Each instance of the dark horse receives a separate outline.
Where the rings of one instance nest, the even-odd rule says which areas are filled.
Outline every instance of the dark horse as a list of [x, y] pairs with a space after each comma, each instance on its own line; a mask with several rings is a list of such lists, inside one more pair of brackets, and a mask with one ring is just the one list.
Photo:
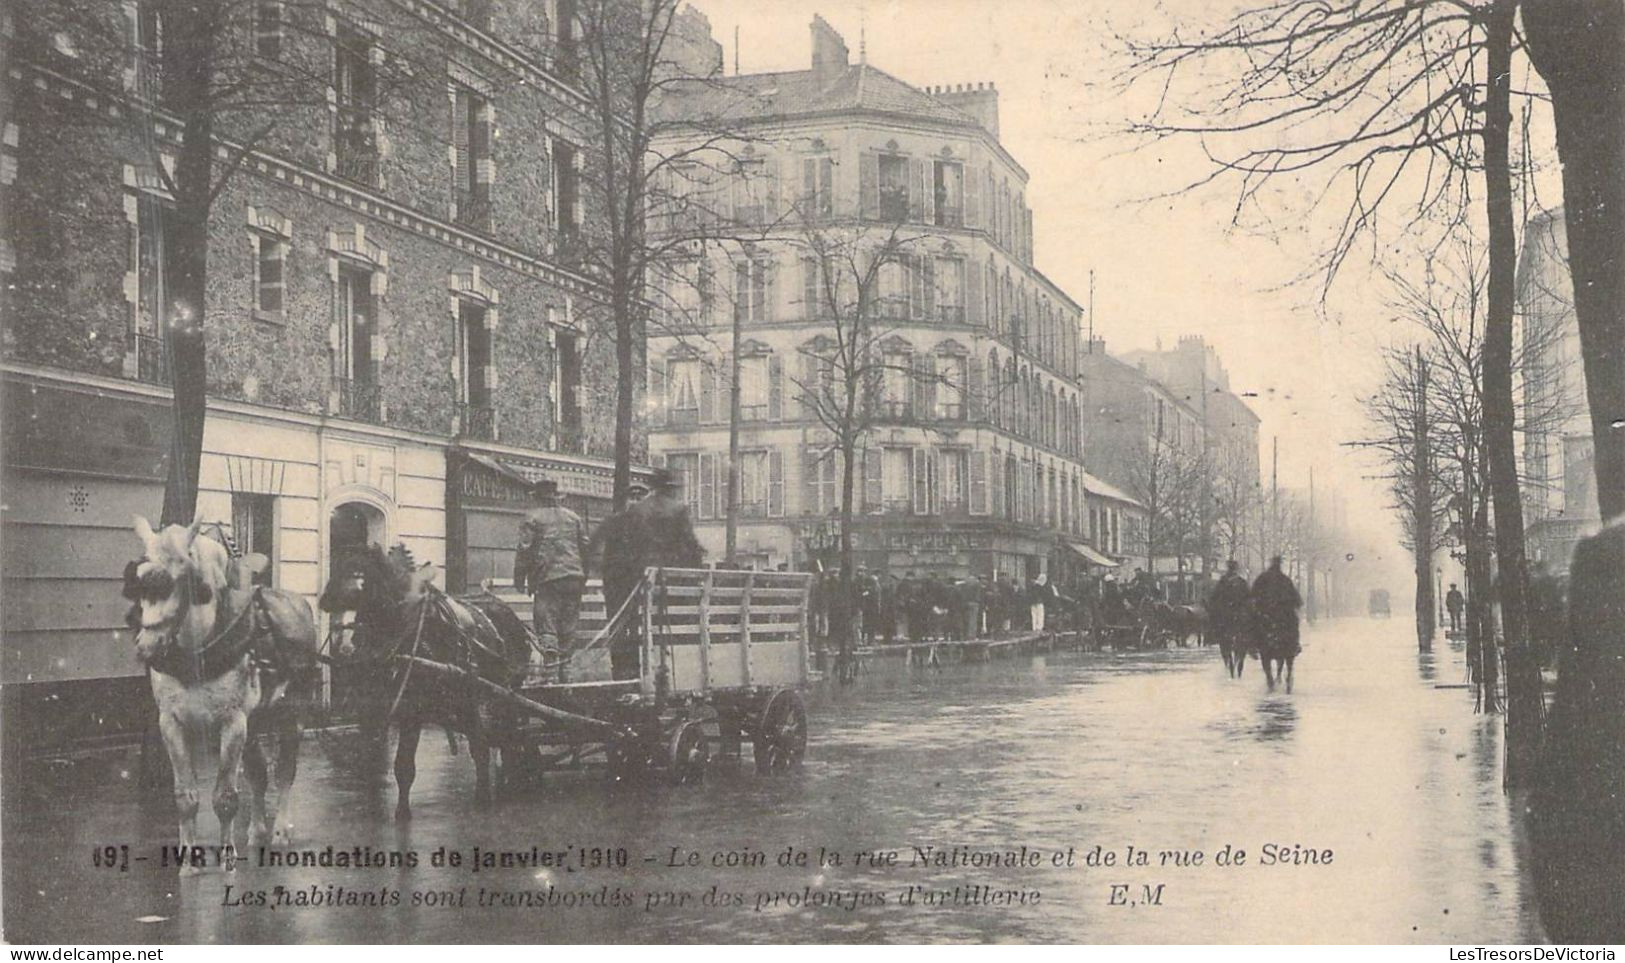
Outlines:
[[408, 552], [399, 544], [387, 554], [375, 544], [338, 562], [318, 605], [329, 613], [355, 612], [354, 633], [336, 652], [340, 660], [351, 660], [365, 672], [366, 720], [375, 724], [394, 721], [399, 733], [394, 766], [398, 792], [396, 819], [410, 818], [410, 790], [416, 774], [415, 759], [422, 728], [433, 723], [466, 735], [477, 773], [476, 803], [486, 803], [492, 798], [491, 749], [514, 722], [508, 711], [466, 680], [431, 668], [431, 663], [445, 664], [508, 688], [521, 684], [532, 648], [524, 625], [513, 612], [490, 595], [452, 598], [433, 586], [434, 565], [415, 567]]
[[1299, 637], [1298, 609], [1303, 603], [1294, 585], [1281, 570], [1281, 559], [1275, 558], [1268, 569], [1254, 582], [1251, 595], [1254, 633], [1259, 658], [1264, 670], [1268, 687], [1273, 690], [1278, 680], [1284, 681], [1287, 692], [1292, 690], [1294, 661], [1301, 648]]
[[1205, 609], [1198, 605], [1174, 605], [1160, 601], [1148, 601], [1144, 607], [1150, 625], [1155, 636], [1160, 640], [1181, 647], [1187, 647], [1193, 638], [1198, 646], [1203, 645], [1207, 618]]

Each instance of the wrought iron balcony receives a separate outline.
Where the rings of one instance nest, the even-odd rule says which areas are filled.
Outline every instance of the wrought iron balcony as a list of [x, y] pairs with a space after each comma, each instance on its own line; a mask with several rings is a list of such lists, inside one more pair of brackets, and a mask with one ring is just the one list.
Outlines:
[[463, 437], [494, 442], [496, 434], [496, 416], [494, 408], [487, 405], [474, 405], [460, 402], [457, 406], [459, 434]]
[[381, 401], [381, 385], [370, 379], [334, 378], [338, 396], [338, 413], [344, 417], [375, 423], [381, 423], [382, 406]]
[[136, 376], [138, 380], [156, 384], [171, 384], [171, 370], [163, 339], [155, 335], [139, 333], [132, 334], [136, 358]]

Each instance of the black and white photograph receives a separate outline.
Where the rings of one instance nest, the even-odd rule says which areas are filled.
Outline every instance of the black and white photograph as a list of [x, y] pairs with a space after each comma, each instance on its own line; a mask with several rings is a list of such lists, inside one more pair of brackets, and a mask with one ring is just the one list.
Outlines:
[[34, 946], [692, 944], [1410, 945], [1452, 959], [1510, 946], [1532, 959], [1611, 960], [1625, 937], [1625, 0], [7, 0], [0, 17], [0, 942]]

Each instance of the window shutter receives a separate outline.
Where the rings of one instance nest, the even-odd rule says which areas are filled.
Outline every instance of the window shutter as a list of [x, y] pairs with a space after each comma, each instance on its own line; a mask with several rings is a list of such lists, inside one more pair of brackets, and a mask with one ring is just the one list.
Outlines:
[[804, 220], [813, 221], [817, 219], [818, 198], [817, 193], [817, 159], [809, 157], [802, 160], [801, 214]]
[[964, 198], [963, 220], [966, 227], [978, 227], [980, 222], [979, 182], [973, 171], [967, 166], [962, 168], [962, 183]]
[[757, 268], [761, 280], [759, 321], [772, 321], [775, 317], [776, 294], [777, 284], [777, 261], [770, 261], [765, 263], [758, 263]]
[[699, 518], [708, 519], [715, 517], [716, 479], [716, 455], [702, 452], [699, 457]]
[[582, 200], [581, 181], [584, 168], [585, 150], [578, 148], [571, 153], [571, 161], [573, 184], [570, 211], [573, 225], [579, 228], [584, 222], [584, 205]]
[[964, 274], [965, 285], [964, 304], [965, 317], [967, 322], [978, 323], [986, 320], [983, 308], [983, 295], [982, 272], [974, 267], [967, 265]]
[[776, 422], [784, 419], [783, 405], [784, 383], [781, 357], [776, 354], [769, 356], [769, 420]]
[[936, 316], [936, 258], [923, 256], [920, 260], [920, 269], [925, 275], [925, 320], [934, 320]]
[[800, 515], [819, 515], [821, 511], [818, 501], [818, 484], [820, 464], [819, 453], [816, 448], [810, 446], [802, 449], [802, 477]]
[[860, 218], [867, 220], [877, 220], [879, 216], [879, 188], [878, 155], [866, 152], [860, 156]]
[[877, 447], [863, 449], [863, 510], [870, 513], [878, 513], [883, 510], [883, 450]]
[[910, 158], [909, 163], [908, 193], [909, 197], [909, 213], [911, 221], [920, 222], [924, 220], [924, 185], [923, 162], [917, 158]]
[[989, 456], [988, 463], [988, 486], [991, 505], [989, 514], [1001, 518], [1004, 514], [1004, 470], [1003, 461], [998, 449], [994, 449]]
[[820, 383], [818, 377], [818, 359], [809, 353], [800, 356], [800, 382], [798, 392], [803, 418], [816, 419], [820, 398]]
[[710, 361], [701, 361], [699, 367], [700, 392], [699, 407], [699, 422], [704, 423], [709, 423], [715, 420], [717, 385], [717, 372], [715, 364]]
[[966, 362], [966, 382], [961, 391], [962, 409], [967, 420], [976, 421], [983, 419], [986, 410], [983, 402], [985, 375], [983, 359], [971, 355]]
[[927, 460], [928, 478], [929, 513], [935, 515], [940, 514], [942, 510], [942, 493], [944, 485], [944, 466], [947, 456], [940, 448], [934, 448], [929, 451]]
[[928, 160], [923, 163], [921, 186], [923, 203], [922, 210], [922, 218], [924, 223], [931, 224], [935, 222], [935, 163]]
[[821, 218], [833, 217], [834, 209], [834, 162], [832, 157], [823, 157], [818, 159], [817, 202], [817, 211]]
[[750, 264], [747, 260], [735, 263], [734, 315], [736, 322], [743, 322], [749, 319], [751, 284], [751, 275]]
[[912, 509], [914, 514], [925, 514], [929, 512], [928, 449], [922, 448], [912, 448], [913, 488]]
[[912, 362], [913, 398], [913, 416], [918, 419], [926, 419], [932, 416], [931, 393], [932, 358], [922, 353], [914, 355]]
[[763, 225], [769, 225], [776, 223], [779, 217], [780, 191], [780, 166], [777, 159], [770, 159], [765, 164], [764, 170], [766, 181], [761, 192], [763, 199]]
[[785, 489], [783, 454], [781, 450], [776, 449], [768, 451], [768, 477], [767, 514], [771, 517], [782, 517], [785, 513], [784, 499]]
[[471, 143], [471, 133], [468, 122], [469, 118], [469, 92], [462, 88], [457, 88], [454, 95], [453, 114], [454, 176], [454, 187], [457, 193], [459, 203], [472, 187], [472, 178], [470, 161]]
[[492, 149], [491, 129], [494, 123], [494, 107], [487, 101], [475, 100], [477, 108], [474, 112], [473, 123], [469, 138], [471, 159], [474, 163], [471, 172], [471, 190], [476, 199], [485, 200], [489, 198], [491, 186], [494, 180], [494, 159]]
[[813, 258], [804, 258], [801, 262], [803, 275], [802, 280], [802, 296], [803, 308], [802, 317], [810, 319], [821, 315], [817, 294], [817, 283], [818, 261]]
[[974, 451], [969, 456], [969, 475], [968, 510], [971, 515], [989, 515], [988, 498], [988, 453], [984, 451]]
[[666, 359], [658, 359], [650, 368], [649, 396], [656, 401], [650, 420], [655, 427], [667, 425], [672, 405], [669, 390], [670, 381], [669, 372], [670, 361]]

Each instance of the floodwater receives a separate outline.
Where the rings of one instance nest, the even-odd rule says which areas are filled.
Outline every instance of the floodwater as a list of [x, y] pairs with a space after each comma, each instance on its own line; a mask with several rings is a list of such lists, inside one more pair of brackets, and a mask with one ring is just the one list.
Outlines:
[[[878, 666], [846, 689], [827, 685], [810, 695], [810, 753], [802, 771], [766, 778], [749, 766], [716, 768], [702, 785], [613, 792], [595, 775], [565, 775], [483, 811], [472, 804], [472, 764], [435, 732], [424, 734], [411, 823], [392, 822], [393, 780], [354, 772], [345, 736], [308, 735], [295, 799], [300, 847], [416, 851], [416, 869], [248, 868], [178, 880], [152, 863], [174, 834], [166, 800], [142, 803], [127, 777], [47, 772], [31, 779], [5, 840], [5, 938], [14, 942], [236, 942], [337, 941], [488, 942], [712, 941], [1453, 942], [1496, 943], [1541, 941], [1511, 803], [1502, 791], [1500, 719], [1474, 715], [1463, 674], [1459, 651], [1419, 657], [1402, 621], [1339, 620], [1308, 629], [1293, 694], [1267, 693], [1255, 662], [1240, 682], [1227, 679], [1213, 649], [1120, 655], [1061, 653], [937, 669]], [[529, 851], [565, 851], [577, 866], [470, 870], [472, 849]], [[275, 906], [312, 888], [399, 898], [400, 906]], [[123, 843], [154, 858], [125, 872], [94, 867], [94, 846]], [[919, 864], [915, 847], [961, 853], [960, 865]], [[580, 857], [594, 850], [627, 868], [581, 868]], [[440, 847], [463, 854], [461, 867], [429, 865]], [[1149, 862], [1128, 866], [1130, 846]]]

